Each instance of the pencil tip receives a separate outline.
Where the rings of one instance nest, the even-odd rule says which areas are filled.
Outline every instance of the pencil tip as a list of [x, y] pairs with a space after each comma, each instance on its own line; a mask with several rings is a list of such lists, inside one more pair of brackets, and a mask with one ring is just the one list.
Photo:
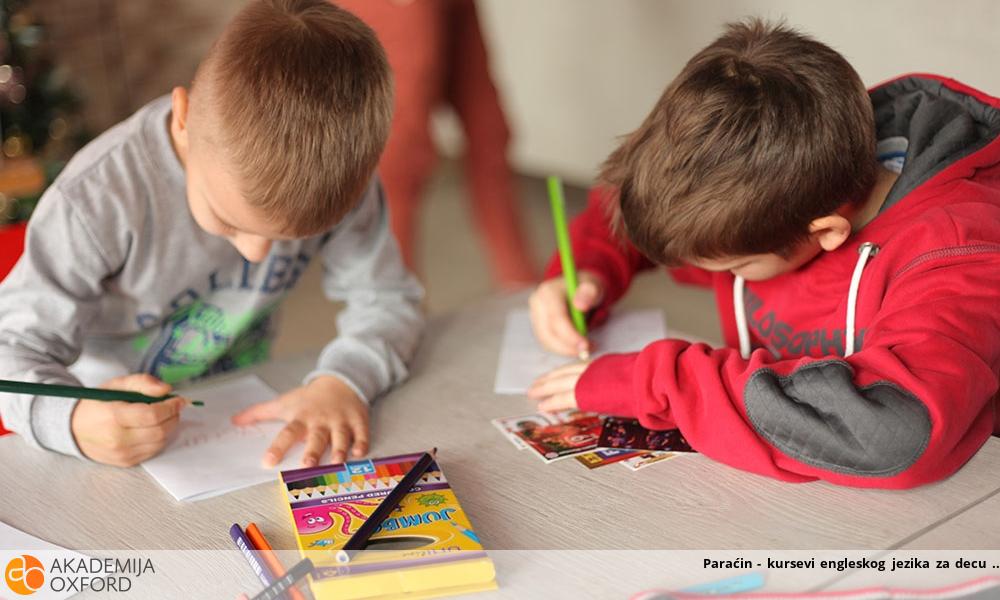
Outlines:
[[205, 405], [203, 401], [199, 401], [195, 400], [197, 401], [193, 401], [190, 403], [194, 406], [203, 406]]

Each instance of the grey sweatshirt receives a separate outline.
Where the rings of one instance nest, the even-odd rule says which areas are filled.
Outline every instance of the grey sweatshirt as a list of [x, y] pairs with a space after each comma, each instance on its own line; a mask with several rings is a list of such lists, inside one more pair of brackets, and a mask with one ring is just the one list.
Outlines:
[[[266, 359], [276, 323], [276, 309], [312, 259], [321, 260], [324, 268], [323, 290], [331, 300], [346, 302], [337, 319], [338, 337], [326, 346], [305, 382], [324, 374], [338, 375], [367, 402], [403, 380], [423, 327], [421, 286], [404, 267], [389, 229], [382, 187], [375, 178], [356, 208], [328, 233], [300, 240], [275, 242], [265, 261], [249, 264], [226, 239], [205, 233], [193, 219], [187, 204], [184, 170], [172, 147], [168, 130], [170, 98], [160, 98], [97, 138], [76, 155], [44, 195], [29, 223], [24, 255], [0, 287], [0, 378], [37, 382], [95, 385], [112, 376], [145, 371], [174, 384]], [[0, 412], [4, 425], [38, 446], [66, 454], [81, 455], [69, 428], [75, 400], [0, 393]]]

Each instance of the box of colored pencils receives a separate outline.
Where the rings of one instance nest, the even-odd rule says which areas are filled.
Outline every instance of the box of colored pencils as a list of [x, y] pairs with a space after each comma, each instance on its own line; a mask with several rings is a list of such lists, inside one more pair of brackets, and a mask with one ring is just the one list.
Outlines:
[[417, 453], [281, 472], [281, 490], [289, 509], [300, 551], [315, 563], [311, 585], [317, 600], [375, 598], [428, 598], [496, 589], [495, 570], [469, 520], [435, 460], [371, 537], [368, 546], [348, 564], [338, 563], [335, 556], [352, 535], [422, 456]]

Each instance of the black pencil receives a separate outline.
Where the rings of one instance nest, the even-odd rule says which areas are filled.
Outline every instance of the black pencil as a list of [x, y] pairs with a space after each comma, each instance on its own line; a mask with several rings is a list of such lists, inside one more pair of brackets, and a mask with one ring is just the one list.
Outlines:
[[436, 448], [429, 452], [425, 452], [417, 462], [356, 531], [341, 549], [337, 552], [336, 560], [341, 563], [349, 563], [355, 554], [366, 547], [371, 536], [381, 524], [399, 505], [401, 501], [428, 469], [433, 462], [436, 454]]

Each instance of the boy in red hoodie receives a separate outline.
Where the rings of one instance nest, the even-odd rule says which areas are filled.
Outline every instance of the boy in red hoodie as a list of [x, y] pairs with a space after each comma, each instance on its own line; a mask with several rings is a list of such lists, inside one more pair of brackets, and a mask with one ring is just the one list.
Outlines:
[[[753, 20], [729, 26], [725, 34], [692, 58], [641, 125], [608, 159], [586, 210], [572, 223], [571, 236], [582, 283], [572, 302], [597, 322], [626, 290], [635, 274], [662, 263], [678, 280], [714, 287], [727, 348], [669, 339], [652, 343], [639, 353], [611, 355], [560, 369], [540, 378], [528, 392], [545, 411], [570, 407], [638, 418], [649, 429], [678, 428], [696, 450], [722, 463], [791, 482], [822, 480], [859, 487], [907, 488], [939, 480], [957, 471], [994, 432], [1000, 362], [1000, 101], [952, 80], [930, 75], [907, 75], [866, 92], [856, 71], [834, 50], [788, 28]], [[535, 333], [550, 350], [573, 355], [590, 348], [569, 321], [557, 259], [530, 300]]]

